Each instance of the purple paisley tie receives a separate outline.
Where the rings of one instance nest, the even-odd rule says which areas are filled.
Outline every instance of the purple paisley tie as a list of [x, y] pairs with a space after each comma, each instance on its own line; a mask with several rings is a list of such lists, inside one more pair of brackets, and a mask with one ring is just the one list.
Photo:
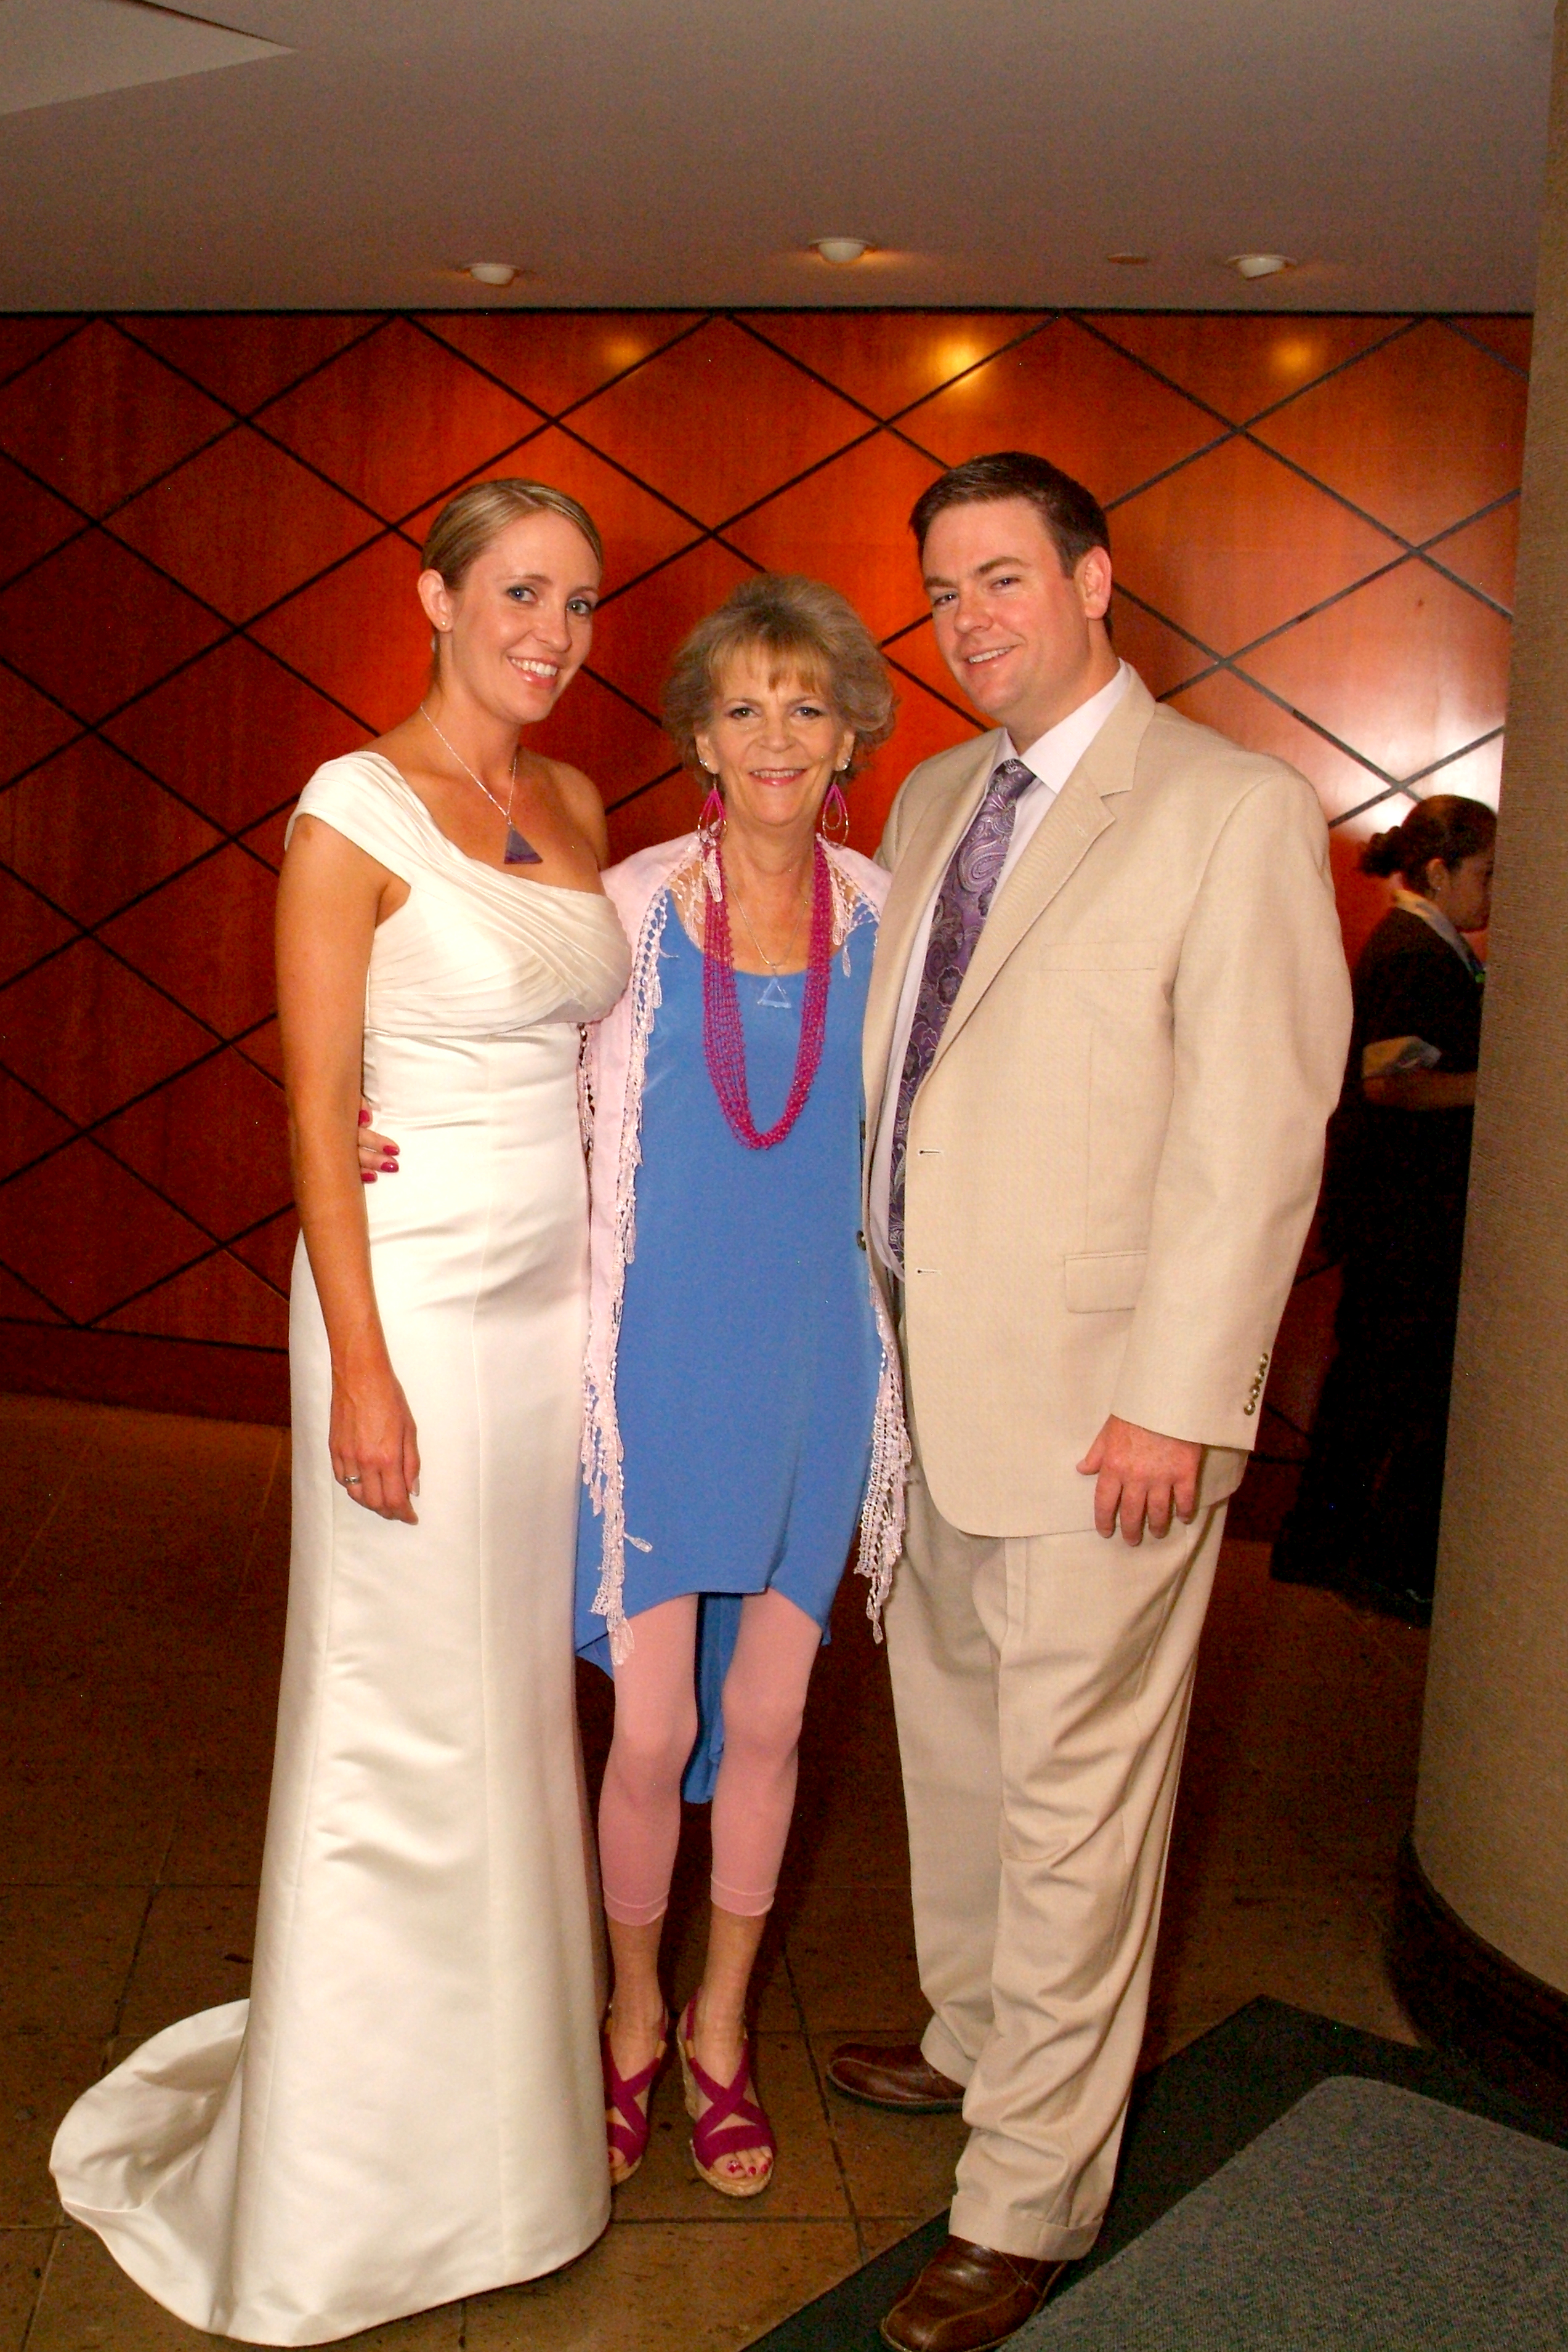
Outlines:
[[954, 853], [937, 899], [899, 1089], [892, 1141], [888, 1230], [891, 1256], [901, 1266], [904, 1244], [905, 1175], [908, 1133], [914, 1097], [932, 1063], [944, 1025], [979, 940], [1011, 843], [1018, 797], [1037, 778], [1022, 761], [1013, 757], [998, 763], [971, 825]]

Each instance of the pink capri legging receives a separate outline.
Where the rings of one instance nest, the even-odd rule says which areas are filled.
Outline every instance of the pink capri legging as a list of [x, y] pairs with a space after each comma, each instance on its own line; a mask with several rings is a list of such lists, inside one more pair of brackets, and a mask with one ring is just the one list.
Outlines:
[[[801, 1723], [811, 1670], [821, 1642], [821, 1629], [795, 1602], [766, 1591], [743, 1600], [739, 1633], [722, 1691], [724, 1744], [712, 1803], [711, 1900], [723, 1910], [748, 1916], [763, 1915], [773, 1903], [795, 1801]], [[649, 1925], [664, 1915], [680, 1830], [680, 1782], [699, 1728], [694, 1672], [699, 1597], [692, 1593], [660, 1603], [631, 1618], [633, 1654], [615, 1670], [615, 1729], [601, 1795], [598, 1829], [605, 1905], [611, 1920], [631, 1926]]]

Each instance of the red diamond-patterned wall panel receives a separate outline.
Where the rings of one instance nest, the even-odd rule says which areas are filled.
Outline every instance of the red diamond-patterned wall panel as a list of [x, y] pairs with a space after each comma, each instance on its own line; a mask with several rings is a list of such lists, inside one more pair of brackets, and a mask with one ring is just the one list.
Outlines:
[[1142, 313], [1095, 314], [1089, 322], [1121, 346], [1233, 424], [1244, 424], [1383, 341], [1407, 322], [1375, 317], [1301, 317], [1284, 319], [1207, 313], [1181, 315]]
[[82, 720], [97, 721], [182, 666], [224, 634], [224, 623], [167, 577], [96, 530], [76, 538], [0, 592], [0, 658]]
[[0, 872], [0, 984], [27, 970], [75, 937], [77, 929], [35, 891], [27, 888], [10, 873]]
[[[74, 1131], [69, 1121], [43, 1103], [33, 1092], [0, 1070], [0, 1180], [10, 1175], [70, 1139]], [[4, 892], [0, 890], [0, 917], [7, 912]]]
[[277, 1116], [277, 1086], [240, 1054], [232, 1050], [207, 1060], [112, 1118], [99, 1131], [103, 1146], [186, 1213], [226, 1241], [259, 1227], [289, 1205], [291, 1192], [286, 1139]]
[[107, 722], [103, 731], [132, 759], [227, 831], [240, 831], [294, 799], [303, 775], [363, 741], [365, 730], [340, 707], [244, 636], [235, 636]]
[[0, 1064], [78, 1124], [89, 1127], [215, 1049], [217, 1038], [94, 940], [79, 938], [61, 952], [36, 964], [0, 992]]
[[0, 319], [0, 383], [6, 381], [45, 352], [81, 331], [86, 321], [72, 318], [15, 316]]
[[90, 515], [100, 516], [143, 485], [179, 463], [229, 425], [228, 413], [110, 324], [100, 320], [49, 353], [0, 391], [0, 446], [38, 478]]
[[427, 315], [418, 322], [489, 374], [552, 417], [559, 416], [652, 356], [702, 322], [703, 313], [539, 313], [528, 318], [489, 313]]
[[81, 530], [81, 514], [10, 461], [0, 457], [0, 585], [31, 568], [37, 561]]
[[753, 568], [718, 540], [708, 538], [597, 608], [591, 665], [651, 713], [660, 710], [663, 682], [677, 647], [697, 621], [718, 604], [742, 579], [751, 576]]
[[202, 1231], [87, 1138], [31, 1166], [0, 1189], [0, 1261], [77, 1324], [90, 1324], [161, 1281], [182, 1264], [195, 1263], [210, 1245]]
[[1044, 322], [1044, 313], [986, 312], [942, 315], [911, 334], [908, 314], [847, 311], [761, 314], [752, 321], [755, 331], [814, 373], [884, 421], [893, 418], [1007, 346], [1020, 342]]
[[88, 735], [31, 770], [0, 798], [0, 857], [9, 868], [83, 925], [96, 924], [217, 845], [220, 837], [211, 824], [97, 735]]
[[230, 621], [247, 620], [378, 534], [377, 520], [258, 433], [242, 425], [121, 508], [109, 528], [161, 569], [177, 568], [185, 584]]
[[1512, 499], [1429, 544], [1428, 556], [1491, 599], [1504, 611], [1511, 611], [1518, 547], [1520, 507], [1517, 499]]
[[868, 429], [869, 419], [731, 320], [715, 319], [576, 410], [572, 428], [587, 442], [706, 524], [719, 524], [816, 466]]
[[907, 548], [861, 529], [858, 519], [869, 512], [906, 514], [942, 467], [888, 434], [859, 442], [802, 482], [745, 515], [728, 533], [732, 543], [763, 568], [779, 572], [816, 573], [847, 594], [879, 640], [921, 617], [927, 603]]
[[1123, 588], [1219, 653], [1234, 653], [1396, 560], [1404, 546], [1247, 440], [1237, 436], [1158, 480], [1117, 510], [1116, 569]]
[[268, 1018], [273, 1007], [272, 921], [275, 885], [272, 870], [242, 848], [227, 845], [207, 865], [189, 869], [105, 925], [100, 935], [113, 951], [225, 1038], [237, 1037]]
[[[1417, 559], [1409, 559], [1242, 656], [1239, 668], [1384, 773], [1415, 780], [1501, 727], [1506, 711], [1510, 625], [1496, 609]], [[1398, 693], [1389, 692], [1389, 646], [1398, 646]]]
[[552, 481], [585, 500], [606, 538], [605, 590], [587, 670], [538, 740], [601, 784], [617, 856], [690, 825], [698, 802], [658, 726], [660, 684], [679, 638], [738, 580], [764, 565], [815, 572], [846, 589], [886, 646], [900, 699], [899, 730], [854, 789], [855, 841], [871, 848], [900, 776], [977, 726], [934, 647], [907, 528], [908, 508], [939, 466], [994, 446], [1031, 446], [1077, 472], [1111, 509], [1118, 646], [1176, 709], [1301, 767], [1329, 813], [1347, 943], [1360, 943], [1384, 900], [1354, 866], [1362, 840], [1433, 789], [1497, 793], [1530, 327], [1527, 319], [843, 311], [206, 316], [0, 320], [0, 1378], [205, 1411], [281, 1412], [286, 1285], [294, 1242], [270, 978], [269, 915], [288, 808], [310, 771], [404, 715], [422, 688], [429, 635], [413, 593], [424, 530], [459, 482], [517, 472]]
[[1058, 318], [934, 394], [901, 419], [901, 430], [947, 466], [988, 448], [1039, 447], [1108, 503], [1196, 453], [1226, 430], [1216, 420], [1104, 340], [1069, 319]]
[[116, 321], [121, 331], [150, 349], [239, 415], [247, 416], [376, 328], [380, 321], [359, 315], [194, 315], [156, 317], [127, 316]]
[[542, 420], [538, 410], [482, 375], [450, 350], [407, 321], [393, 320], [377, 335], [362, 341], [258, 414], [258, 423], [276, 440], [388, 521], [402, 517], [536, 432]]
[[[1492, 356], [1435, 321], [1424, 321], [1373, 351], [1353, 368], [1308, 390], [1256, 424], [1258, 436], [1377, 520], [1417, 544], [1518, 489], [1521, 460], [1526, 385], [1522, 377], [1497, 365]], [[1453, 420], [1465, 419], [1465, 430], [1456, 436]]]
[[251, 634], [298, 675], [328, 694], [372, 732], [391, 727], [417, 700], [430, 656], [431, 631], [415, 593], [420, 561], [413, 546], [401, 537], [388, 534], [253, 625]]
[[0, 786], [24, 772], [78, 732], [78, 723], [59, 705], [38, 692], [0, 661]]

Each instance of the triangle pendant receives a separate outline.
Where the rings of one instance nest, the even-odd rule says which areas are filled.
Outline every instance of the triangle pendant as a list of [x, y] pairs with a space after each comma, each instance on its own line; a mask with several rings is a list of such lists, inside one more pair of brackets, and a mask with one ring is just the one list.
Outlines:
[[790, 1001], [776, 975], [772, 977], [757, 1001], [760, 1007], [791, 1010]]
[[508, 866], [542, 862], [542, 856], [509, 822], [502, 862]]

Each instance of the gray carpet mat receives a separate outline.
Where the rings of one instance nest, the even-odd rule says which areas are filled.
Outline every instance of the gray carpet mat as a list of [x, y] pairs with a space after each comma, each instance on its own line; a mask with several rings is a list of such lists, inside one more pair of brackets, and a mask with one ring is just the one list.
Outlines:
[[1130, 2245], [1011, 2339], [1010, 2352], [1558, 2352], [1568, 2346], [1568, 2152], [1483, 2118], [1382, 2083], [1343, 2076], [1321, 2084]]

